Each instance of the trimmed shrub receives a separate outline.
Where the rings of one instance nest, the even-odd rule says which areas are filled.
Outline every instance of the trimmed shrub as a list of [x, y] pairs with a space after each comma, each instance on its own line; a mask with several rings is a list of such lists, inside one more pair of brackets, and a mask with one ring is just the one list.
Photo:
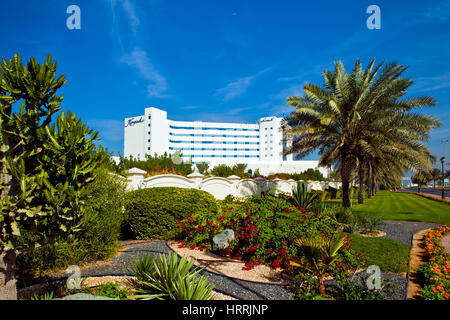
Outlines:
[[139, 239], [148, 239], [152, 238], [167, 239], [175, 238], [178, 233], [177, 224], [177, 220], [182, 220], [200, 210], [206, 210], [212, 212], [217, 212], [217, 204], [215, 198], [209, 193], [201, 190], [170, 187], [157, 187], [132, 191], [127, 194], [125, 206], [127, 217], [127, 227], [131, 233], [132, 237]]

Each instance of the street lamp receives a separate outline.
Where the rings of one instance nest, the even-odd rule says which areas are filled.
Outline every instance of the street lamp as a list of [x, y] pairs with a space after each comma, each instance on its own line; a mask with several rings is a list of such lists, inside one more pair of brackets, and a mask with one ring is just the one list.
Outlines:
[[445, 191], [444, 184], [445, 186], [445, 179], [444, 164], [446, 160], [446, 158], [445, 157], [441, 157], [440, 159], [442, 166], [442, 193], [441, 198], [444, 199], [445, 197], [444, 193]]

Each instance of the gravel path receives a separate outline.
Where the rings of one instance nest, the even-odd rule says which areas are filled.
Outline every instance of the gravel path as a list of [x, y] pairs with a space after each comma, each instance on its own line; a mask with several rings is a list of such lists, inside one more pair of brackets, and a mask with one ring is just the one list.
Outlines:
[[[293, 298], [290, 292], [282, 286], [264, 283], [259, 283], [235, 279], [204, 270], [200, 273], [209, 279], [209, 281], [215, 285], [215, 291], [226, 294], [238, 299], [247, 300], [292, 300]], [[161, 254], [167, 254], [173, 252], [167, 244], [163, 241], [154, 241], [141, 245], [128, 249], [121, 255], [111, 260], [116, 265], [116, 269], [112, 268], [108, 268], [108, 270], [94, 268], [85, 271], [91, 275], [97, 275], [105, 271], [110, 272], [115, 272], [125, 274], [129, 274], [126, 269], [126, 265], [140, 255], [145, 254], [151, 254], [156, 255]]]
[[432, 228], [440, 225], [435, 223], [421, 222], [407, 221], [403, 221], [383, 220], [387, 224], [383, 229], [386, 233], [385, 238], [393, 239], [394, 240], [408, 245], [412, 245], [411, 244], [412, 235], [422, 230]]
[[[240, 300], [294, 300], [294, 298], [289, 290], [283, 286], [274, 284], [253, 282], [231, 278], [226, 276], [217, 274], [204, 270], [199, 273], [208, 278], [210, 282], [214, 284], [214, 290]], [[173, 252], [170, 248], [164, 241], [155, 240], [133, 245], [125, 244], [126, 249], [119, 255], [106, 262], [102, 262], [96, 263], [81, 270], [81, 277], [121, 276], [130, 274], [127, 267], [129, 262], [131, 262], [141, 255], [151, 254], [150, 255], [166, 254]], [[60, 274], [54, 274], [48, 277], [27, 281], [27, 285], [49, 281], [53, 280], [66, 279], [68, 275]]]
[[[295, 299], [289, 290], [284, 286], [273, 284], [247, 281], [228, 277], [224, 275], [202, 270], [201, 274], [209, 278], [209, 281], [213, 283], [217, 292], [225, 294], [237, 299], [244, 300], [293, 300]], [[120, 276], [131, 275], [127, 268], [129, 262], [134, 261], [139, 255], [152, 254], [150, 255], [167, 254], [172, 251], [165, 241], [156, 240], [151, 241], [130, 241], [120, 242], [125, 249], [117, 256], [106, 262], [99, 262], [91, 264], [81, 271], [83, 277]], [[385, 221], [386, 225], [384, 229], [386, 233], [385, 237], [410, 245], [412, 235], [421, 230], [437, 226], [437, 224], [431, 223], [400, 221]], [[382, 294], [389, 300], [403, 300], [406, 298], [407, 286], [407, 278], [399, 274], [381, 273], [382, 282], [385, 278], [389, 280], [397, 287], [395, 295], [387, 296], [383, 291]], [[55, 274], [44, 278], [36, 279], [26, 284], [29, 285], [46, 281], [60, 279], [66, 279], [68, 275], [60, 274]], [[328, 281], [326, 286], [333, 286], [336, 284], [332, 281]]]

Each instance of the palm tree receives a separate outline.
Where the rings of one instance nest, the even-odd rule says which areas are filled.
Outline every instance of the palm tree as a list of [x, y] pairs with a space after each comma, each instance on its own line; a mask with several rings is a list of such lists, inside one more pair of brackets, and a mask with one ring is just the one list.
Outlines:
[[436, 181], [440, 181], [439, 180], [442, 176], [442, 171], [437, 168], [433, 168], [430, 173], [432, 178], [433, 184], [433, 189], [435, 189], [435, 185]]
[[401, 185], [401, 180], [405, 171], [414, 170], [418, 167], [428, 168], [435, 159], [431, 154], [428, 149], [422, 146], [406, 147], [402, 144], [393, 144], [386, 140], [382, 140], [372, 144], [377, 148], [366, 150], [366, 158], [368, 167], [366, 181], [369, 196], [373, 195], [378, 191], [381, 184], [390, 187], [395, 187]]
[[[308, 269], [312, 272], [317, 275], [319, 282], [319, 291], [324, 298], [326, 294], [324, 282], [325, 275], [334, 262], [338, 257], [338, 252], [345, 243], [345, 237], [342, 236], [338, 237], [335, 236], [331, 237], [321, 237], [308, 235], [296, 242], [299, 249], [303, 254], [310, 266]], [[295, 257], [291, 260], [291, 264], [295, 266], [300, 266], [303, 264], [301, 259]]]
[[358, 166], [363, 173], [371, 158], [384, 158], [380, 151], [381, 145], [397, 156], [393, 159], [405, 159], [408, 167], [424, 167], [430, 164], [430, 152], [420, 143], [427, 140], [430, 130], [440, 125], [439, 120], [430, 116], [409, 112], [413, 109], [437, 104], [431, 97], [402, 98], [413, 81], [407, 78], [400, 78], [406, 67], [392, 63], [388, 64], [382, 69], [383, 62], [375, 67], [375, 58], [364, 71], [358, 59], [351, 74], [346, 73], [342, 62], [336, 62], [334, 72], [324, 70], [324, 87], [312, 84], [306, 84], [303, 89], [305, 94], [301, 97], [295, 96], [287, 98], [287, 103], [296, 109], [286, 120], [286, 135], [292, 138], [292, 143], [283, 154], [298, 153], [301, 158], [318, 149], [320, 157], [318, 165], [339, 167], [342, 181], [342, 203], [344, 207], [351, 207], [349, 195], [350, 177]]
[[248, 165], [247, 164], [239, 163], [238, 163], [233, 166], [233, 171], [236, 175], [240, 175], [244, 174], [245, 171]]
[[418, 185], [418, 191], [420, 194], [420, 189], [421, 185], [425, 185], [426, 184], [432, 180], [432, 176], [430, 172], [430, 170], [425, 169], [421, 169], [416, 171], [411, 179], [412, 182]]

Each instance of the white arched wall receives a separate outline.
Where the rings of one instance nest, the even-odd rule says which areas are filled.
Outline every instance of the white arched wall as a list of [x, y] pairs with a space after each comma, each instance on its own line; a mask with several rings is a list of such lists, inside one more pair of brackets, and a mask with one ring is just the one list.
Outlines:
[[[271, 189], [288, 194], [292, 194], [292, 188], [296, 186], [297, 181], [291, 180], [286, 181], [281, 179], [267, 180], [262, 178], [250, 179], [241, 179], [236, 176], [231, 176], [227, 178], [217, 177], [211, 177], [205, 178], [202, 174], [194, 173], [187, 177], [170, 174], [159, 175], [150, 177], [144, 179], [146, 172], [137, 168], [129, 169], [127, 180], [127, 189], [129, 191], [143, 188], [164, 187], [192, 188], [205, 191], [211, 194], [217, 199], [222, 200], [228, 195], [239, 197], [246, 197], [257, 194], [261, 194], [261, 192]], [[338, 189], [341, 185], [340, 183], [334, 183], [311, 181], [306, 181], [310, 190], [323, 190], [330, 186]]]

